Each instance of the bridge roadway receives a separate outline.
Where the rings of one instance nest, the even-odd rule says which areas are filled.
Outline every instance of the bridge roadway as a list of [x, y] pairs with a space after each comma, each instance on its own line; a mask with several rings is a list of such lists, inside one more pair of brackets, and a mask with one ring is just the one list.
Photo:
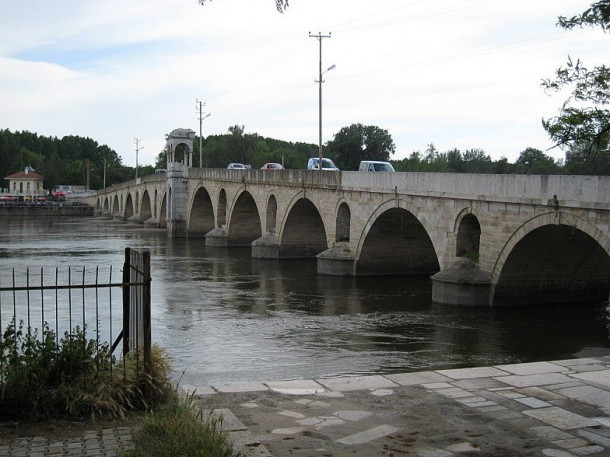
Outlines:
[[166, 228], [171, 237], [205, 237], [208, 246], [250, 246], [253, 257], [278, 259], [316, 257], [320, 275], [431, 275], [433, 301], [468, 306], [607, 301], [610, 288], [610, 177], [600, 176], [481, 175], [471, 174], [328, 172], [297, 170], [236, 170], [191, 168], [177, 162], [168, 164], [168, 174], [141, 178], [100, 190], [85, 200], [104, 215], [131, 223], [144, 223]]

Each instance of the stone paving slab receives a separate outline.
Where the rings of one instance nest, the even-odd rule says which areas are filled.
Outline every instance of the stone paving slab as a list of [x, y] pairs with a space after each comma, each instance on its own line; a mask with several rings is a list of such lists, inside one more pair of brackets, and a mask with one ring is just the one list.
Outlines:
[[[235, 383], [228, 386], [203, 386], [197, 388], [196, 399], [206, 416], [222, 417], [222, 425], [243, 457], [293, 456], [297, 457], [326, 456], [330, 457], [408, 455], [430, 457], [477, 455], [488, 457], [526, 456], [571, 457], [581, 456], [610, 457], [610, 358], [601, 357], [527, 364], [369, 376], [275, 382]], [[89, 432], [78, 439], [57, 442], [34, 437], [16, 440], [8, 446], [0, 446], [0, 457], [49, 456], [106, 457], [117, 456], [133, 446], [128, 428]]]
[[[586, 455], [610, 457], [610, 415], [605, 411], [609, 408], [610, 388], [607, 376], [610, 371], [610, 358], [587, 358], [549, 362], [399, 374], [295, 381], [286, 386], [281, 383], [264, 383], [270, 390], [254, 392], [233, 392], [230, 396], [220, 393], [197, 396], [198, 403], [213, 408], [228, 408], [271, 455], [280, 456], [310, 457], [314, 455], [338, 457], [359, 455], [368, 456], [406, 455], [436, 457], [467, 455], [496, 456], [543, 456], [572, 457]], [[317, 385], [324, 388], [304, 395], [302, 391]], [[290, 395], [279, 387], [291, 387], [297, 395]]]

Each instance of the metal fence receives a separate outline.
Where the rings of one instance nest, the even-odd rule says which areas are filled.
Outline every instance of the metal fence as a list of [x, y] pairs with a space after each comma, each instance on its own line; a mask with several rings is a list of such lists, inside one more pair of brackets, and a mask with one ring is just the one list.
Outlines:
[[5, 331], [12, 324], [15, 332], [21, 323], [28, 333], [41, 335], [45, 329], [53, 331], [58, 345], [62, 335], [70, 336], [78, 329], [87, 339], [95, 339], [98, 345], [108, 344], [111, 356], [122, 341], [123, 357], [130, 352], [143, 351], [144, 368], [149, 370], [151, 357], [150, 252], [126, 248], [122, 276], [111, 267], [26, 268], [22, 270], [13, 269], [0, 276], [0, 342]]

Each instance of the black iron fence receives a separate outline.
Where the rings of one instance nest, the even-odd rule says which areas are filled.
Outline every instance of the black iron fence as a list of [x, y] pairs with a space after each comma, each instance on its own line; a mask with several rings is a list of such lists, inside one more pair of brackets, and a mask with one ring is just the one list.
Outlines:
[[46, 329], [53, 331], [58, 345], [62, 335], [70, 335], [75, 331], [81, 331], [85, 337], [95, 340], [99, 345], [108, 344], [111, 356], [122, 342], [122, 355], [143, 350], [142, 358], [146, 371], [150, 366], [151, 355], [150, 252], [126, 248], [122, 273], [115, 271], [112, 266], [105, 267], [27, 268], [23, 270], [12, 269], [0, 276], [0, 343], [5, 330], [13, 325], [15, 332], [21, 324], [30, 335]]

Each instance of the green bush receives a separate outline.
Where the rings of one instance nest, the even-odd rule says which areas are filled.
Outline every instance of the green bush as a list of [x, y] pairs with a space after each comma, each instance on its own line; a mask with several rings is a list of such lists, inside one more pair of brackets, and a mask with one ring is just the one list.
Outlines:
[[175, 393], [167, 402], [158, 409], [148, 415], [141, 431], [136, 437], [136, 450], [128, 454], [129, 457], [165, 457], [169, 456], [196, 457], [226, 457], [239, 456], [233, 450], [228, 440], [226, 432], [221, 430], [222, 420], [210, 417], [204, 418], [201, 412], [194, 409], [192, 396], [180, 399]]
[[119, 360], [109, 354], [109, 345], [94, 339], [87, 339], [84, 331], [78, 327], [67, 333], [57, 342], [56, 334], [45, 324], [40, 338], [37, 330], [25, 329], [22, 321], [18, 326], [12, 321], [0, 339], [0, 419], [37, 419], [41, 417], [63, 417], [102, 416], [123, 417], [127, 411], [144, 410], [167, 400], [171, 390], [169, 379], [170, 368], [167, 356], [159, 348], [154, 348], [150, 373], [143, 371], [142, 350]]

